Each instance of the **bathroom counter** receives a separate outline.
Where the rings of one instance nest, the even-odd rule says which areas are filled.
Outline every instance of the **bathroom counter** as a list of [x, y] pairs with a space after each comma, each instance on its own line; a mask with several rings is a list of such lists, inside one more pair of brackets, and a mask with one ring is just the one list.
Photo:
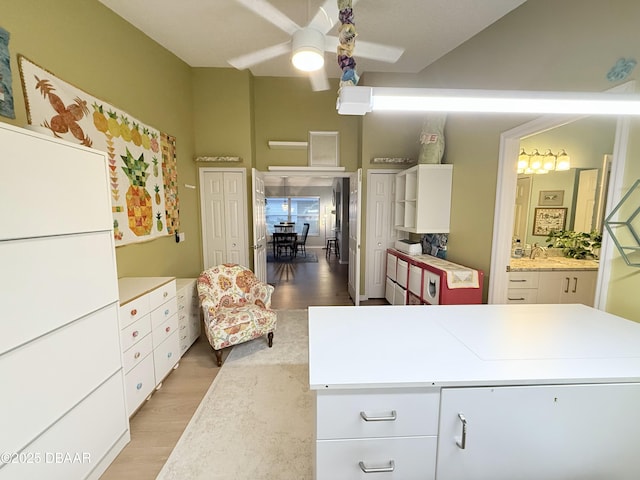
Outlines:
[[537, 257], [533, 259], [528, 258], [510, 259], [510, 264], [509, 271], [556, 271], [579, 270], [583, 271], [594, 270], [598, 270], [599, 266], [599, 262], [594, 260], [584, 260], [555, 256], [549, 256], [547, 257]]

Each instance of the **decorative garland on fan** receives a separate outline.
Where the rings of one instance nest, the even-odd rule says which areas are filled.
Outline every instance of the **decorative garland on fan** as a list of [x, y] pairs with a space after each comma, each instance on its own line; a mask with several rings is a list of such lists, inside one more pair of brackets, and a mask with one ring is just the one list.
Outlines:
[[339, 12], [339, 20], [341, 24], [338, 35], [339, 43], [337, 50], [337, 58], [338, 64], [342, 71], [342, 75], [340, 81], [340, 87], [345, 86], [353, 86], [357, 85], [359, 78], [356, 69], [356, 62], [352, 55], [355, 45], [356, 32], [352, 4], [352, 0], [337, 0]]

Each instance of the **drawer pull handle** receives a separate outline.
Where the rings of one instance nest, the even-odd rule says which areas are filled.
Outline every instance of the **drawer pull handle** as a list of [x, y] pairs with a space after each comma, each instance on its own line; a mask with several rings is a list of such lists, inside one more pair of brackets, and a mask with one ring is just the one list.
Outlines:
[[135, 330], [137, 331], [132, 332], [132, 337], [135, 338], [139, 335], [139, 331]]
[[510, 279], [509, 281], [513, 283], [523, 283], [527, 281], [526, 279]]
[[508, 297], [508, 300], [511, 301], [524, 301], [525, 299], [524, 297], [518, 298], [514, 298]]
[[143, 384], [141, 382], [136, 385], [136, 389], [139, 390], [141, 389]]
[[140, 352], [136, 352], [134, 356], [134, 359], [138, 359], [139, 358], [141, 354]]
[[363, 411], [360, 412], [360, 415], [363, 420], [367, 422], [386, 421], [395, 421], [397, 418], [397, 414], [395, 410], [392, 410], [390, 415], [386, 416], [371, 417], [369, 416]]
[[461, 420], [462, 424], [462, 434], [461, 439], [460, 441], [456, 441], [456, 445], [461, 449], [465, 449], [466, 447], [467, 422], [467, 421], [463, 414], [462, 413], [458, 413], [458, 418]]
[[394, 460], [389, 460], [389, 466], [381, 467], [367, 467], [363, 461], [359, 461], [359, 466], [364, 473], [386, 473], [395, 471], [395, 464]]
[[130, 312], [131, 316], [133, 316], [137, 315], [137, 311], [136, 309], [132, 309]]
[[172, 327], [168, 326], [165, 328], [165, 332], [168, 333], [170, 332], [171, 328]]
[[574, 286], [572, 292], [572, 293], [576, 293], [577, 289], [577, 279], [578, 281], [577, 277], [573, 277], [574, 282]]
[[168, 352], [167, 357], [169, 360], [172, 356], [172, 352]]
[[168, 295], [168, 293], [166, 290], [163, 294], [163, 296], [165, 299]]

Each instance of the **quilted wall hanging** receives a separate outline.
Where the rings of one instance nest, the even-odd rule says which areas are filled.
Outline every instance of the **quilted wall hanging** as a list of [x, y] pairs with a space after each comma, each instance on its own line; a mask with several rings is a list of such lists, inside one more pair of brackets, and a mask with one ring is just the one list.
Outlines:
[[176, 154], [174, 138], [142, 123], [128, 114], [60, 79], [21, 55], [17, 55], [29, 124], [46, 128], [56, 137], [107, 152], [111, 187], [114, 240], [117, 246], [149, 240], [162, 236], [173, 235], [179, 227]]

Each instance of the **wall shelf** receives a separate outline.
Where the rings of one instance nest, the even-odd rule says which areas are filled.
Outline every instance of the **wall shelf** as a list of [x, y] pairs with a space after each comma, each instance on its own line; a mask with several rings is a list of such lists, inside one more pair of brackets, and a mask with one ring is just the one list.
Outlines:
[[268, 145], [270, 149], [280, 149], [284, 150], [293, 149], [307, 149], [309, 143], [305, 141], [268, 141]]

